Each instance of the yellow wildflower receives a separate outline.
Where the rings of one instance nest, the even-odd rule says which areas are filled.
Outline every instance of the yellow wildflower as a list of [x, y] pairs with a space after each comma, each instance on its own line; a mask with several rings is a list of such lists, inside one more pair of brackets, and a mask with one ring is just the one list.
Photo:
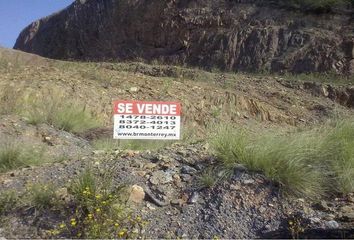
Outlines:
[[102, 201], [102, 204], [105, 205], [108, 203], [106, 201]]
[[119, 231], [118, 235], [119, 237], [123, 237], [125, 235], [125, 231], [123, 230], [121, 231]]
[[113, 224], [117, 227], [119, 227], [119, 224], [117, 223]]
[[71, 220], [71, 224], [72, 226], [76, 226], [76, 222], [77, 223], [75, 218], [72, 218]]
[[65, 228], [66, 225], [62, 223], [62, 224], [59, 225], [60, 228]]
[[100, 199], [102, 196], [103, 195], [100, 194], [96, 195], [96, 199]]
[[101, 210], [102, 209], [98, 208], [97, 207], [96, 212], [100, 212]]

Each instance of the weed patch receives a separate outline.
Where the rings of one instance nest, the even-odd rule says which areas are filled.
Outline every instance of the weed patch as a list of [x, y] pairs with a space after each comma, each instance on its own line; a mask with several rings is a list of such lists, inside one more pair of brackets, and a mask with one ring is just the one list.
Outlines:
[[90, 170], [86, 170], [70, 186], [69, 191], [73, 198], [75, 209], [73, 214], [68, 221], [58, 227], [69, 233], [70, 236], [74, 236], [82, 238], [135, 238], [140, 236], [144, 223], [140, 216], [133, 216], [132, 212], [126, 204], [127, 198], [126, 188], [122, 185], [114, 186], [111, 178], [109, 174], [105, 176], [97, 176]]

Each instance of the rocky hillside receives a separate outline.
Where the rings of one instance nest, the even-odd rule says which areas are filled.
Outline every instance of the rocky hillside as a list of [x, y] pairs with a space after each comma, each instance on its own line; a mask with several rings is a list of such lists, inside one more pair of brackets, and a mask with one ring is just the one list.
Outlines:
[[295, 11], [272, 4], [268, 1], [242, 0], [233, 1], [225, 0], [170, 0], [166, 1], [154, 0], [149, 1], [137, 0], [77, 0], [69, 7], [57, 13], [34, 22], [22, 31], [18, 38], [14, 48], [51, 58], [62, 59], [97, 60], [118, 60], [137, 59], [152, 60], [181, 65], [197, 66], [209, 69], [218, 68], [230, 71], [269, 71], [280, 72], [287, 71], [296, 73], [309, 72], [335, 72], [341, 74], [354, 74], [354, 43], [352, 11], [322, 14]]

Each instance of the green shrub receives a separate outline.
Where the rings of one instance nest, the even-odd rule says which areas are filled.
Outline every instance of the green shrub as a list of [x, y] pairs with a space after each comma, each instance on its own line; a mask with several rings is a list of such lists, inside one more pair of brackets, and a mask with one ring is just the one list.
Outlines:
[[217, 132], [211, 139], [211, 144], [220, 162], [223, 167], [232, 171], [237, 164], [243, 164], [251, 170], [261, 172], [270, 179], [280, 184], [281, 188], [285, 193], [297, 196], [306, 196], [311, 198], [315, 198], [330, 193], [338, 192], [343, 193], [348, 193], [354, 191], [354, 151], [352, 146], [354, 146], [354, 122], [350, 119], [345, 121], [339, 122], [331, 125], [327, 124], [319, 128], [282, 134], [277, 133], [274, 131], [266, 131], [255, 133], [230, 127], [220, 127]]
[[0, 146], [0, 172], [3, 172], [31, 165], [36, 165], [45, 162], [46, 160], [44, 157], [43, 150], [38, 148], [20, 145], [19, 143], [6, 143]]

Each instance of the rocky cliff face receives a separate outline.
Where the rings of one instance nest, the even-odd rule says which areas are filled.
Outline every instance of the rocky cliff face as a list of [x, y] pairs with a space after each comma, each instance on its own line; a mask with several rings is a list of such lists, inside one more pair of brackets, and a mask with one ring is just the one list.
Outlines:
[[316, 15], [291, 11], [262, 2], [251, 0], [105, 0], [77, 0], [72, 5], [60, 12], [32, 23], [19, 36], [14, 48], [52, 58], [63, 59], [96, 60], [123, 60], [132, 59], [159, 60], [167, 63], [216, 68], [233, 71], [270, 71], [279, 72], [286, 71], [298, 73], [305, 72], [336, 72], [342, 74], [354, 74], [354, 18], [349, 13]]

